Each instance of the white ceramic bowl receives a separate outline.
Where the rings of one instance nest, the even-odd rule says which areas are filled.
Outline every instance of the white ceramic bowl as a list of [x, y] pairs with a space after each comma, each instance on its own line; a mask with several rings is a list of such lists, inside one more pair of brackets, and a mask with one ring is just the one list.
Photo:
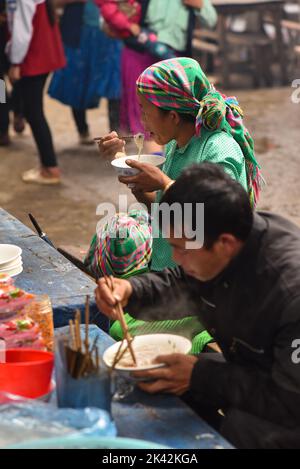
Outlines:
[[139, 160], [138, 155], [132, 155], [119, 158], [112, 160], [111, 164], [117, 172], [118, 176], [134, 176], [140, 172], [137, 168], [132, 168], [126, 164], [126, 160], [130, 160], [129, 159], [138, 161], [138, 160], [142, 163], [147, 163], [156, 166], [162, 165], [165, 161], [165, 157], [160, 155], [146, 154], [142, 154]]
[[[182, 336], [170, 334], [151, 334], [147, 335], [142, 335], [134, 337], [132, 344], [134, 351], [138, 352], [140, 350], [145, 346], [154, 346], [155, 350], [152, 359], [159, 355], [166, 355], [174, 353], [178, 353], [187, 354], [191, 349], [192, 345], [190, 340]], [[121, 342], [117, 342], [104, 351], [103, 360], [107, 367], [111, 368], [116, 354], [119, 348]], [[165, 364], [154, 364], [132, 367], [125, 367], [117, 363], [115, 370], [126, 372], [148, 370], [163, 367]]]
[[19, 274], [23, 271], [23, 266], [22, 261], [18, 266], [11, 268], [3, 270], [0, 271], [0, 273], [4, 273], [9, 276], [12, 277], [13, 277]]
[[17, 258], [21, 256], [22, 252], [21, 248], [15, 245], [7, 244], [0, 244], [0, 268], [4, 268], [9, 267], [10, 264], [14, 262]]
[[6, 266], [0, 266], [0, 273], [5, 273], [10, 270], [20, 266], [21, 264], [22, 266], [22, 257], [20, 256], [15, 260], [7, 264], [4, 265]]

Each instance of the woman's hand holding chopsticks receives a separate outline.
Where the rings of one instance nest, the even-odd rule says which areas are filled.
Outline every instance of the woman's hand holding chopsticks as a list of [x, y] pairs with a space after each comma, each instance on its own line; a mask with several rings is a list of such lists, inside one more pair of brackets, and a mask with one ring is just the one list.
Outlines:
[[118, 133], [114, 131], [103, 137], [96, 140], [101, 156], [108, 159], [113, 159], [115, 156], [117, 152], [124, 152], [125, 150], [125, 141], [119, 138]]

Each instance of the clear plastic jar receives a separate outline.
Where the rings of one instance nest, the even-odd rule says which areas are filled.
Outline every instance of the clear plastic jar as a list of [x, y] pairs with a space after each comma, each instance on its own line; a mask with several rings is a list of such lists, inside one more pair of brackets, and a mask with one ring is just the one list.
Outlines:
[[46, 348], [48, 352], [53, 352], [54, 348], [54, 334], [53, 311], [51, 301], [48, 295], [37, 295], [34, 301], [30, 305], [26, 312], [31, 319], [38, 324], [42, 338]]

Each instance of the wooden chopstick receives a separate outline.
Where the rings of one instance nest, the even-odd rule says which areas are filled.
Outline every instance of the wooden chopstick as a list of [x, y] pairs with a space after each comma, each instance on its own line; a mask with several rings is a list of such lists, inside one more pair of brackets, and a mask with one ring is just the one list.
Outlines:
[[[90, 350], [89, 337], [89, 329], [90, 311], [89, 302], [90, 298], [87, 294], [85, 305], [85, 336], [83, 341], [81, 338], [80, 330], [81, 318], [81, 314], [79, 308], [75, 312], [75, 319], [69, 321], [70, 338], [68, 344], [65, 344], [65, 351], [67, 363], [67, 369], [72, 378], [78, 379], [91, 374], [99, 373], [101, 361], [97, 345], [98, 337], [95, 337], [91, 348]], [[93, 360], [93, 353], [95, 357]]]
[[[121, 352], [124, 342], [124, 339], [123, 339], [120, 344], [116, 354], [115, 354], [112, 366], [112, 370], [114, 370], [115, 367], [119, 361], [120, 360]], [[127, 347], [124, 348], [127, 350]]]
[[123, 343], [124, 345], [125, 340], [123, 340], [120, 347], [119, 348], [114, 360], [114, 362], [112, 366], [112, 370], [114, 370], [116, 366], [120, 361], [123, 357], [129, 348], [129, 342], [126, 342], [125, 346], [123, 350], [121, 350]]
[[[120, 139], [123, 140], [127, 140], [134, 139], [134, 135], [131, 135], [127, 136], [121, 136], [115, 137]], [[104, 140], [102, 139], [106, 137], [96, 137], [92, 139], [97, 142], [102, 140]]]
[[71, 340], [71, 348], [75, 350], [76, 350], [76, 339], [75, 335], [74, 324], [72, 320], [69, 320], [69, 324]]
[[80, 328], [81, 318], [81, 314], [79, 310], [79, 309], [76, 310], [75, 321], [75, 334], [77, 346], [77, 350], [78, 350], [81, 352], [82, 345], [81, 340]]
[[[117, 304], [119, 319], [124, 335], [125, 338], [128, 344], [129, 349], [133, 362], [136, 367], [137, 363], [136, 358], [132, 345], [132, 341], [133, 339], [130, 333], [129, 334], [128, 326], [125, 319], [123, 309], [120, 301]], [[110, 277], [112, 293], [114, 290], [113, 281]]]
[[[136, 357], [132, 346], [132, 340], [133, 340], [129, 332], [127, 324], [124, 316], [124, 312], [122, 306], [120, 302], [118, 302], [117, 305], [118, 315], [121, 326], [123, 331], [124, 337], [127, 342], [132, 359], [135, 366], [137, 365]], [[107, 285], [113, 293], [114, 291], [114, 287], [112, 278], [110, 277], [104, 276]]]
[[87, 355], [89, 351], [89, 324], [90, 310], [89, 306], [90, 296], [88, 295], [86, 296], [85, 313], [85, 350]]

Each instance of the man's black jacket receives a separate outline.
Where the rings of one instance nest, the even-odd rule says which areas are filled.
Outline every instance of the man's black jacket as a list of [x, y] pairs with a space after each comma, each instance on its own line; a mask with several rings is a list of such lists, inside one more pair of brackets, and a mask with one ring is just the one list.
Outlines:
[[219, 344], [226, 359], [225, 363], [212, 362], [200, 357], [194, 369], [190, 385], [193, 395], [202, 402], [225, 409], [236, 408], [273, 422], [289, 427], [300, 426], [300, 364], [296, 364], [300, 356], [300, 229], [282, 217], [269, 213], [259, 212], [254, 215], [254, 223], [250, 236], [239, 254], [221, 274], [212, 281], [204, 283], [187, 276], [180, 268], [168, 269], [161, 273], [155, 273], [139, 276], [131, 280], [134, 291], [127, 308], [134, 317], [146, 320], [171, 319], [196, 314], [207, 329]]

